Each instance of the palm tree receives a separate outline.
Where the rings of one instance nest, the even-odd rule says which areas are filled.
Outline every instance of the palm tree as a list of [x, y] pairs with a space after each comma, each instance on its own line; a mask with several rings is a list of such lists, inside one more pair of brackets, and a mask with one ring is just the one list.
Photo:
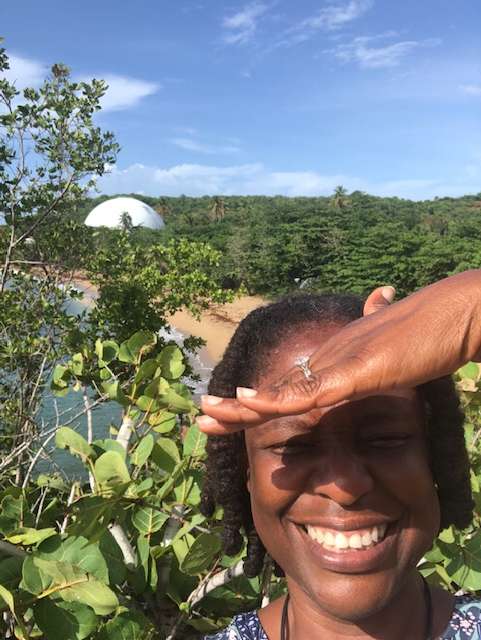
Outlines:
[[348, 207], [351, 203], [348, 194], [347, 190], [341, 185], [340, 185], [335, 188], [334, 193], [330, 200], [331, 206], [337, 209], [342, 209]]
[[225, 215], [225, 203], [223, 198], [217, 196], [214, 198], [214, 202], [211, 208], [209, 216], [211, 220], [216, 222], [223, 219]]

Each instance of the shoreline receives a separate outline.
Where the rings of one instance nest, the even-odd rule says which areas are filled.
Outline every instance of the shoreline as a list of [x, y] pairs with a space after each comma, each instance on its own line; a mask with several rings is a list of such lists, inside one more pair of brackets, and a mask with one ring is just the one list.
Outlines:
[[[198, 352], [205, 366], [214, 367], [221, 358], [232, 336], [241, 320], [251, 311], [260, 306], [265, 305], [268, 301], [260, 296], [250, 296], [246, 295], [237, 298], [231, 303], [213, 305], [208, 309], [202, 312], [198, 321], [189, 311], [182, 309], [165, 318], [173, 329], [178, 331], [186, 337], [193, 336], [201, 338], [207, 342]], [[83, 292], [84, 296], [82, 303], [89, 306], [94, 302], [98, 292], [96, 287], [81, 273], [76, 273], [72, 279], [71, 284]]]
[[236, 299], [232, 302], [220, 305], [214, 305], [202, 313], [199, 320], [195, 319], [189, 311], [181, 310], [167, 317], [169, 324], [186, 336], [194, 335], [205, 340], [206, 344], [200, 351], [213, 366], [220, 360], [232, 336], [241, 320], [252, 310], [267, 303], [265, 299], [259, 296], [243, 296]]

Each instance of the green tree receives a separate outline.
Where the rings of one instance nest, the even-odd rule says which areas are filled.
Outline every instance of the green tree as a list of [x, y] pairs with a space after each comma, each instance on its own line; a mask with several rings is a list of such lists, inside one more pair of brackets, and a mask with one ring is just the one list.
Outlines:
[[[67, 306], [71, 297], [76, 295], [71, 286], [74, 269], [80, 267], [89, 243], [81, 243], [87, 234], [78, 224], [66, 218], [66, 212], [80, 201], [94, 184], [94, 177], [103, 175], [105, 164], [114, 160], [118, 148], [111, 133], [103, 133], [92, 121], [100, 107], [99, 102], [106, 89], [106, 83], [98, 80], [76, 83], [70, 80], [69, 71], [64, 65], [54, 65], [47, 79], [38, 89], [26, 88], [21, 92], [5, 78], [0, 79], [0, 211], [4, 212], [5, 222], [0, 234], [2, 257], [0, 278], [0, 448], [23, 452], [18, 455], [17, 482], [21, 482], [22, 469], [28, 458], [28, 444], [36, 435], [43, 391], [53, 366], [66, 350], [66, 343], [74, 327], [74, 320], [68, 315]], [[0, 73], [8, 69], [9, 64], [5, 49], [0, 49]]]
[[331, 206], [336, 209], [342, 209], [348, 207], [350, 203], [347, 190], [341, 185], [340, 185], [335, 188], [334, 193], [330, 201]]

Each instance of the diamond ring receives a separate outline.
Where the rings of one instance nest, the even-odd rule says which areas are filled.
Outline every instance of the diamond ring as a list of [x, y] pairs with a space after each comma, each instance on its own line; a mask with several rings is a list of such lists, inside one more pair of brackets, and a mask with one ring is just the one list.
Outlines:
[[309, 357], [305, 356], [304, 356], [297, 358], [295, 361], [295, 365], [300, 368], [303, 373], [305, 378], [308, 380], [312, 379], [314, 377], [312, 372], [309, 366]]

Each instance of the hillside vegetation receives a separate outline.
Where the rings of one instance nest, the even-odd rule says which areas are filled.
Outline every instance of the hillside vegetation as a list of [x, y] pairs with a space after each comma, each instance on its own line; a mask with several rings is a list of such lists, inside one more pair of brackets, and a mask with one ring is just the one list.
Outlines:
[[[139, 241], [149, 243], [155, 239], [183, 238], [207, 242], [222, 253], [221, 279], [225, 287], [235, 288], [243, 284], [249, 292], [270, 296], [284, 293], [300, 286], [317, 290], [347, 290], [362, 294], [381, 283], [393, 283], [401, 296], [455, 272], [479, 267], [481, 263], [481, 194], [459, 198], [446, 198], [417, 202], [395, 198], [380, 198], [357, 191], [349, 195], [341, 186], [331, 197], [299, 198], [252, 196], [248, 197], [152, 198], [135, 195], [155, 208], [164, 218], [167, 228], [158, 232], [140, 229], [135, 232]], [[107, 196], [85, 201], [74, 215], [81, 222], [93, 207]]]

